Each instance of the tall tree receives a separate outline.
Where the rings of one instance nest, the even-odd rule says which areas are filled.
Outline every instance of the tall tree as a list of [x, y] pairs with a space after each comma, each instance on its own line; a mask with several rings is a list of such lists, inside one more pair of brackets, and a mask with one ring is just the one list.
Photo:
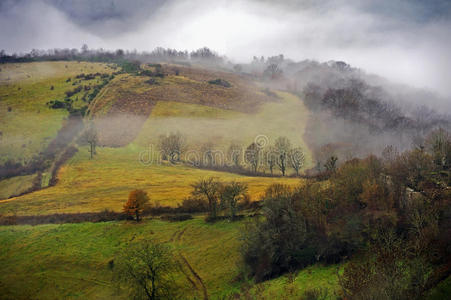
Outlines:
[[228, 153], [228, 157], [231, 163], [234, 167], [239, 168], [242, 157], [242, 148], [239, 144], [235, 143], [233, 143], [229, 146]]
[[287, 165], [288, 155], [291, 148], [291, 144], [288, 138], [286, 137], [279, 137], [275, 142], [275, 148], [278, 153], [278, 157], [277, 164], [283, 176], [285, 176]]
[[127, 248], [117, 260], [114, 266], [114, 278], [120, 287], [124, 288], [132, 299], [147, 299], [151, 300], [160, 299], [173, 299], [177, 298], [177, 287], [173, 277], [177, 269], [172, 252], [168, 246], [150, 241], [145, 241], [137, 244], [133, 244]]
[[278, 158], [278, 154], [276, 148], [273, 146], [269, 146], [267, 150], [265, 152], [264, 158], [266, 163], [270, 170], [271, 175], [273, 175], [274, 168], [276, 165]]
[[289, 161], [291, 166], [295, 171], [297, 176], [299, 176], [299, 170], [303, 167], [305, 160], [305, 158], [302, 148], [298, 147], [296, 148], [294, 148], [289, 151]]
[[256, 173], [259, 165], [260, 159], [260, 147], [254, 142], [247, 147], [247, 148], [245, 152], [245, 158], [246, 162], [250, 165], [251, 169], [254, 173]]
[[94, 124], [90, 123], [85, 131], [83, 135], [83, 138], [84, 142], [88, 144], [89, 146], [88, 152], [90, 153], [90, 159], [94, 159], [93, 158], [96, 153], [96, 147], [98, 142], [98, 138], [97, 131]]
[[213, 219], [215, 219], [217, 215], [217, 208], [219, 195], [221, 184], [216, 177], [210, 177], [209, 178], [200, 180], [193, 184], [192, 185], [193, 188], [192, 195], [196, 197], [204, 197], [208, 200], [210, 217]]
[[245, 196], [248, 188], [246, 184], [234, 181], [229, 184], [225, 185], [222, 189], [220, 195], [223, 203], [224, 202], [229, 208], [230, 216], [231, 220], [234, 220], [236, 213], [237, 209], [237, 205], [240, 200], [244, 199]]

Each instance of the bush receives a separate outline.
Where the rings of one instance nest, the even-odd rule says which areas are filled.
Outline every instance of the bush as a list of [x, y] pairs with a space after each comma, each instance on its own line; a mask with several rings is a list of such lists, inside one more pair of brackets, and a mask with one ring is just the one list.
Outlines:
[[211, 80], [207, 82], [210, 84], [218, 85], [228, 88], [232, 86], [229, 82], [223, 79], [214, 79], [216, 80]]
[[181, 205], [179, 203], [178, 210], [181, 212], [188, 213], [207, 212], [209, 208], [208, 203], [207, 201], [201, 198], [197, 198], [191, 197], [192, 198], [188, 198], [184, 199]]

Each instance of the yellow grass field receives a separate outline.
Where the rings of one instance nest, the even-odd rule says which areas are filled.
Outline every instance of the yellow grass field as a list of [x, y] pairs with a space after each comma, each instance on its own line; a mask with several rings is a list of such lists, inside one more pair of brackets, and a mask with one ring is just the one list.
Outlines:
[[153, 203], [175, 206], [188, 196], [191, 190], [190, 184], [201, 178], [214, 176], [226, 181], [236, 180], [248, 183], [252, 199], [257, 200], [271, 183], [281, 182], [291, 185], [298, 185], [301, 179], [289, 178], [249, 177], [229, 173], [204, 170], [181, 165], [174, 166], [168, 165], [147, 165], [140, 162], [139, 156], [147, 149], [131, 145], [125, 148], [98, 148], [96, 158], [90, 161], [87, 148], [83, 148], [61, 169], [58, 177], [59, 181], [56, 186], [51, 187], [15, 198], [0, 201], [0, 214], [33, 215], [38, 215], [56, 213], [95, 212], [106, 209], [121, 211], [130, 191], [134, 189], [143, 189], [148, 192]]

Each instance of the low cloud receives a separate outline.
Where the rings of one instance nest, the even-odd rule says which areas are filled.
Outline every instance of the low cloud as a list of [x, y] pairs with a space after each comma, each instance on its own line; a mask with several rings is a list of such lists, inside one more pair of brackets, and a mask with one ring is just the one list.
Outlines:
[[448, 1], [361, 0], [349, 5], [349, 1], [283, 1], [275, 4], [271, 1], [240, 0], [232, 1], [207, 1], [203, 0], [187, 1], [174, 0], [146, 1], [139, 0], [127, 1], [67, 1], [45, 0], [39, 1], [23, 0], [19, 1], [6, 1], [0, 6], [1, 48], [11, 52], [28, 51], [33, 48], [74, 47], [79, 48], [84, 42], [94, 48], [151, 50], [158, 46], [190, 50], [207, 46], [237, 62], [249, 61], [254, 55], [276, 55], [282, 53], [292, 59], [343, 60], [368, 72], [384, 76], [393, 81], [433, 90], [447, 97], [451, 96], [451, 86], [448, 82], [451, 77], [451, 6]]

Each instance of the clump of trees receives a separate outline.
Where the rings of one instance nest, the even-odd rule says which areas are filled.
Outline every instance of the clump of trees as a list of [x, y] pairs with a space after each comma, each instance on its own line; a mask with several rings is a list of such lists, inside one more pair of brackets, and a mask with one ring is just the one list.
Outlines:
[[166, 245], [147, 240], [128, 245], [124, 252], [109, 265], [113, 268], [114, 275], [113, 279], [120, 289], [133, 299], [147, 299], [151, 300], [162, 299], [175, 299], [179, 297], [179, 290], [174, 278], [178, 271], [176, 261], [171, 249]]
[[[246, 184], [234, 181], [229, 183], [225, 183], [214, 177], [208, 177], [210, 178], [201, 179], [194, 183], [192, 185], [191, 199], [200, 199], [200, 201], [205, 200], [208, 202], [208, 216], [207, 221], [213, 221], [217, 219], [219, 211], [224, 209], [228, 211], [228, 218], [235, 220], [237, 212], [241, 204], [247, 204], [249, 201], [249, 197], [247, 193], [248, 188]], [[189, 200], [194, 202], [197, 200]]]
[[[440, 136], [431, 137], [429, 146], [422, 149], [413, 149], [400, 154], [391, 147], [387, 148], [383, 158], [372, 156], [362, 159], [352, 159], [334, 168], [329, 177], [327, 185], [317, 181], [311, 181], [295, 189], [279, 184], [269, 187], [263, 198], [262, 218], [255, 218], [247, 224], [243, 236], [242, 256], [251, 274], [259, 282], [306, 266], [315, 262], [336, 263], [352, 258], [352, 262], [346, 265], [340, 280], [344, 297], [352, 299], [396, 299], [406, 295], [416, 300], [429, 288], [449, 274], [447, 249], [451, 246], [449, 235], [450, 222], [448, 217], [451, 198], [449, 186], [450, 169], [442, 159], [446, 156], [443, 145], [444, 132], [434, 132]], [[353, 257], [354, 253], [359, 253], [358, 259]]]
[[291, 167], [295, 172], [298, 177], [300, 175], [300, 171], [304, 165], [305, 161], [305, 157], [302, 148], [298, 147], [292, 147], [290, 140], [286, 137], [280, 137], [275, 140], [274, 145], [260, 145], [256, 142], [251, 143], [246, 149], [244, 153], [244, 157], [245, 161], [250, 167], [251, 172], [257, 173], [260, 167], [264, 169], [269, 168], [271, 175], [275, 174], [273, 169], [278, 168], [280, 171], [282, 176], [285, 176], [289, 167]]
[[136, 189], [138, 190], [134, 190], [129, 193], [128, 201], [124, 204], [123, 209], [124, 213], [130, 216], [135, 218], [136, 222], [138, 222], [141, 220], [140, 217], [142, 213], [149, 201], [149, 198], [146, 192], [142, 190]]
[[185, 151], [186, 145], [186, 139], [182, 134], [177, 132], [178, 133], [171, 133], [168, 135], [161, 135], [159, 139], [159, 147], [162, 153], [163, 160], [169, 160], [172, 164], [180, 161], [182, 153]]

